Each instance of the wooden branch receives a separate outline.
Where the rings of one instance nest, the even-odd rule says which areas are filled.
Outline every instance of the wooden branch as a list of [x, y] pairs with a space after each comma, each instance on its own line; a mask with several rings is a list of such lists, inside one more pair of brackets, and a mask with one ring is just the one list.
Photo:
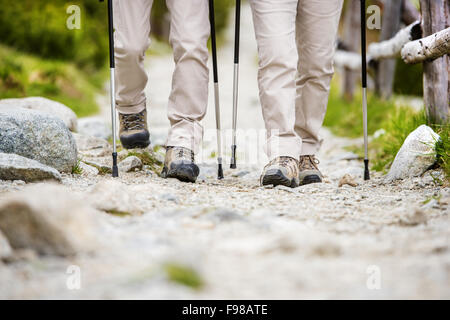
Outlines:
[[448, 28], [433, 34], [425, 38], [420, 39], [409, 43], [405, 45], [401, 52], [402, 58], [407, 64], [414, 64], [426, 61], [431, 61], [436, 59], [446, 54], [450, 54], [450, 28]]
[[[334, 57], [334, 64], [336, 67], [343, 68], [353, 71], [360, 71], [361, 69], [361, 55], [355, 52], [345, 51], [341, 50], [337, 50]], [[368, 57], [368, 62], [370, 58], [371, 57]]]
[[392, 38], [388, 40], [377, 43], [373, 43], [369, 45], [368, 49], [368, 53], [372, 56], [373, 59], [377, 60], [391, 58], [395, 58], [399, 56], [402, 48], [406, 44], [412, 40], [419, 38], [418, 35], [421, 34], [421, 25], [420, 21], [416, 21], [405, 28], [401, 30]]

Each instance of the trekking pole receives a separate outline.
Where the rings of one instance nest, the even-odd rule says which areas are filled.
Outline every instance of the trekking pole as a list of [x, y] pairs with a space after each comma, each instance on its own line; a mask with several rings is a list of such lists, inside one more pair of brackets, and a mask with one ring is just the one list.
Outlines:
[[[108, 19], [109, 41], [109, 49], [110, 71], [110, 92], [111, 110], [112, 128], [113, 148], [112, 157], [113, 161], [112, 170], [112, 177], [118, 177], [117, 155], [116, 140], [116, 117], [115, 94], [115, 69], [114, 46], [113, 7], [112, 0], [108, 0]], [[105, 0], [99, 0], [102, 2]]]
[[236, 167], [236, 138], [237, 116], [238, 94], [238, 88], [239, 66], [239, 54], [240, 32], [240, 14], [241, 2], [240, 0], [236, 0], [235, 25], [235, 32], [234, 55], [234, 67], [233, 90], [233, 103], [232, 126], [232, 141], [231, 152], [232, 152], [230, 164], [230, 168], [235, 169]]
[[215, 25], [214, 0], [209, 0], [209, 14], [211, 29], [211, 43], [212, 51], [213, 69], [214, 85], [215, 103], [215, 107], [216, 127], [217, 131], [218, 163], [218, 179], [223, 179], [222, 156], [222, 150], [221, 127], [220, 114], [219, 95], [217, 61], [217, 53], [216, 42]]
[[365, 165], [364, 174], [364, 180], [370, 180], [369, 166], [368, 149], [368, 139], [367, 116], [367, 75], [366, 40], [366, 0], [361, 0], [361, 34], [362, 68], [362, 90], [363, 98], [362, 96], [363, 107], [362, 105], [363, 113], [363, 121], [364, 143], [364, 154], [365, 152], [364, 161], [364, 167]]

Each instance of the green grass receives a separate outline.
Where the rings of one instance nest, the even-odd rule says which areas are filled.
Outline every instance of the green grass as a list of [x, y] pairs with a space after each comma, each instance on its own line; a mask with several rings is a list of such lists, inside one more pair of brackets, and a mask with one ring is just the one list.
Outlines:
[[[430, 125], [424, 112], [417, 112], [408, 106], [404, 105], [398, 106], [395, 101], [395, 97], [387, 101], [381, 99], [369, 92], [368, 97], [368, 132], [370, 136], [379, 129], [384, 129], [386, 133], [371, 141], [369, 148], [369, 157], [371, 161], [371, 169], [378, 171], [387, 172], [391, 165], [397, 153], [407, 136], [418, 127], [423, 124]], [[362, 111], [362, 103], [361, 94], [356, 94], [354, 100], [349, 102], [340, 96], [338, 81], [335, 77], [332, 83], [327, 113], [324, 123], [336, 135], [355, 138], [363, 136]], [[441, 139], [436, 142], [436, 153], [437, 165], [443, 169], [446, 180], [450, 182], [450, 167], [449, 152], [450, 148], [449, 133], [449, 125], [431, 125], [432, 129], [440, 135]], [[362, 157], [363, 155], [363, 146], [355, 146], [348, 148]]]
[[25, 54], [8, 47], [0, 45], [0, 99], [5, 98], [16, 98], [32, 96], [42, 96], [62, 103], [70, 107], [79, 117], [94, 114], [99, 110], [95, 100], [96, 95], [101, 89], [106, 75], [106, 71], [101, 71], [90, 74], [76, 67], [74, 64], [56, 60], [46, 60], [30, 54]]
[[78, 175], [82, 174], [83, 170], [80, 165], [81, 160], [79, 159], [78, 159], [76, 164], [77, 165], [73, 166], [72, 170], [72, 174], [76, 174]]
[[131, 151], [128, 152], [127, 157], [131, 156], [135, 156], [139, 158], [141, 161], [143, 165], [145, 165], [149, 166], [150, 170], [151, 170], [158, 173], [162, 170], [163, 163], [154, 156], [154, 155], [147, 151], [141, 150], [136, 150], [138, 149]]
[[[445, 180], [450, 183], [450, 154], [449, 125], [431, 125], [428, 123], [427, 118], [424, 112], [415, 112], [409, 108], [405, 107], [401, 107], [391, 111], [379, 125], [385, 130], [385, 134], [371, 141], [369, 145], [369, 157], [371, 161], [371, 168], [376, 171], [380, 171], [386, 173], [389, 169], [395, 157], [407, 136], [418, 127], [423, 124], [431, 126], [434, 131], [440, 135], [440, 140], [436, 142], [435, 148], [436, 156], [436, 165], [444, 170]], [[362, 157], [363, 155], [363, 146], [355, 146], [348, 148]]]
[[164, 271], [165, 271], [169, 280], [176, 283], [195, 289], [200, 289], [204, 284], [202, 279], [196, 271], [190, 267], [186, 266], [176, 263], [167, 263], [164, 267]]
[[[330, 128], [333, 133], [340, 136], [353, 137], [355, 138], [363, 135], [362, 110], [362, 96], [360, 92], [357, 93], [352, 101], [347, 101], [340, 95], [337, 77], [335, 77], [332, 82], [327, 112], [324, 122], [325, 126]], [[382, 100], [375, 95], [369, 92], [368, 95], [368, 120], [368, 131], [369, 135], [373, 134], [376, 130], [380, 129], [380, 124], [386, 117], [389, 113], [393, 111], [396, 107], [393, 100], [386, 101]]]
[[449, 138], [450, 126], [448, 123], [447, 125], [441, 126], [437, 128], [437, 131], [440, 136], [440, 140], [436, 143], [437, 163], [444, 171], [445, 177], [448, 183], [450, 180], [450, 142]]
[[378, 138], [373, 140], [370, 147], [371, 151], [371, 156], [373, 164], [372, 169], [379, 171], [386, 171], [392, 163], [398, 151], [409, 134], [422, 124], [427, 124], [425, 113], [417, 113], [406, 107], [391, 110], [385, 120], [381, 123], [381, 127], [387, 132]]

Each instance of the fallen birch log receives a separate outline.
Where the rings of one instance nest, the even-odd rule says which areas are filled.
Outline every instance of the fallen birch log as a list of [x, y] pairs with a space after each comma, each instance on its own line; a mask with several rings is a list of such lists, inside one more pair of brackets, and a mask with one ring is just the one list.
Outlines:
[[356, 71], [357, 71], [361, 70], [361, 55], [357, 53], [348, 51], [338, 50], [337, 50], [334, 57], [334, 63], [336, 67], [345, 68], [349, 70]]
[[436, 59], [446, 54], [450, 54], [450, 28], [448, 28], [421, 39], [407, 43], [403, 48], [401, 52], [402, 58], [406, 64], [414, 64], [426, 61], [431, 61]]
[[401, 30], [392, 38], [388, 40], [377, 43], [373, 43], [369, 45], [368, 50], [369, 55], [375, 60], [386, 59], [391, 58], [395, 58], [399, 56], [404, 45], [413, 40], [419, 39], [421, 36], [421, 25], [420, 21], [416, 21], [405, 28]]

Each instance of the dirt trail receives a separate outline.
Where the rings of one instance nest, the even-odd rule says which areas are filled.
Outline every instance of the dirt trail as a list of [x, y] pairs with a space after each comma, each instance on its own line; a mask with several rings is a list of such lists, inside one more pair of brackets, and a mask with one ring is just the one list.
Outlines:
[[[0, 267], [0, 298], [180, 298], [241, 299], [357, 298], [450, 298], [450, 266], [448, 205], [450, 190], [436, 185], [430, 175], [392, 184], [384, 184], [381, 174], [374, 174], [371, 181], [362, 181], [362, 163], [343, 148], [359, 141], [336, 137], [323, 130], [324, 143], [320, 154], [321, 168], [326, 178], [325, 183], [295, 188], [261, 188], [257, 182], [264, 159], [261, 136], [241, 134], [241, 145], [257, 146], [257, 160], [243, 163], [244, 154], [240, 154], [239, 168], [235, 171], [225, 170], [225, 180], [216, 181], [215, 159], [207, 156], [215, 149], [215, 135], [205, 141], [201, 177], [196, 184], [185, 184], [172, 179], [164, 180], [148, 170], [122, 174], [118, 180], [122, 183], [122, 193], [135, 195], [137, 207], [145, 213], [139, 216], [117, 217], [104, 215], [104, 228], [100, 236], [109, 244], [93, 255], [82, 255], [69, 259], [46, 257]], [[263, 129], [256, 80], [256, 49], [249, 7], [245, 4], [243, 11], [240, 102], [239, 111], [239, 128]], [[170, 86], [172, 57], [164, 56], [148, 59], [149, 80], [148, 95], [150, 101], [149, 118], [153, 142], [162, 143], [167, 133], [166, 107]], [[226, 45], [219, 52], [223, 128], [231, 128], [232, 76], [232, 27], [231, 23]], [[70, 176], [64, 176], [63, 183], [76, 192], [87, 195], [97, 183], [110, 182], [110, 176]], [[66, 269], [70, 265], [80, 266], [82, 273], [82, 286], [80, 290], [68, 290]], [[198, 277], [203, 285], [196, 289], [171, 276], [166, 263], [179, 265], [185, 278]], [[23, 186], [8, 182], [0, 182], [0, 198]], [[359, 185], [338, 187], [338, 181], [346, 172], [354, 177]], [[206, 129], [214, 129], [213, 97], [210, 97], [209, 111], [204, 123]], [[104, 115], [109, 118], [107, 99]], [[440, 195], [442, 200], [425, 202]], [[189, 268], [195, 270], [196, 276], [188, 273]], [[109, 161], [109, 156], [96, 161]]]

